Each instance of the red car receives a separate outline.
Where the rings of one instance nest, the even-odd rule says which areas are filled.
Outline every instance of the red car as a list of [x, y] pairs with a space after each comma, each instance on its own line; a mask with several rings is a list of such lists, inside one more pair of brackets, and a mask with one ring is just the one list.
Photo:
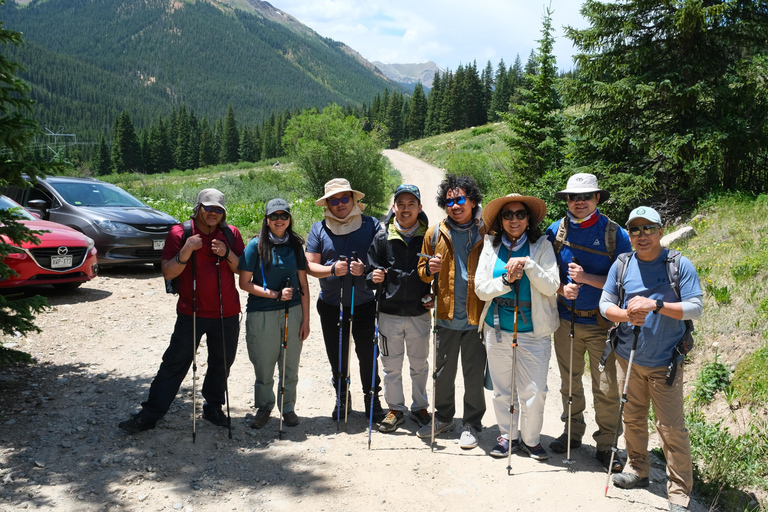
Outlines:
[[[53, 285], [56, 289], [73, 290], [96, 276], [98, 272], [97, 253], [92, 239], [77, 231], [64, 225], [39, 219], [8, 197], [0, 195], [0, 209], [14, 209], [20, 221], [31, 230], [47, 232], [36, 235], [40, 240], [39, 246], [27, 241], [21, 244], [21, 252], [10, 253], [3, 262], [19, 275], [0, 281], [0, 288], [5, 288], [36, 285]], [[7, 237], [2, 236], [3, 243], [11, 244]]]

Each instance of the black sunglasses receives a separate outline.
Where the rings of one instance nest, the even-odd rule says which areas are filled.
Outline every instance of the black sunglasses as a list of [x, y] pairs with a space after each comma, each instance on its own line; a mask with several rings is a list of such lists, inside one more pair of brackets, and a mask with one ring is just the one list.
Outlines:
[[446, 199], [445, 203], [446, 207], [450, 207], [454, 206], [454, 204], [462, 205], [466, 203], [467, 197], [465, 196], [461, 196], [457, 197], [451, 198]]
[[290, 218], [290, 214], [286, 212], [285, 212], [278, 214], [279, 213], [274, 213], [267, 216], [267, 218], [271, 221], [277, 221], [278, 219], [283, 220], [289, 220]]
[[202, 206], [203, 210], [208, 213], [213, 212], [220, 215], [225, 213], [225, 209], [217, 206], [203, 205]]
[[653, 225], [633, 226], [628, 228], [628, 231], [631, 236], [638, 236], [641, 231], [646, 235], [651, 235], [656, 233], [661, 227], [655, 224], [651, 224]]
[[593, 193], [582, 193], [578, 194], [568, 194], [568, 199], [573, 202], [586, 201], [592, 200], [595, 194]]
[[512, 210], [502, 210], [499, 215], [505, 220], [512, 221], [515, 217], [519, 220], [524, 220], [528, 216], [528, 212], [524, 209], [514, 211]]
[[339, 203], [346, 204], [352, 199], [348, 196], [343, 196], [345, 197], [337, 198], [331, 198], [327, 200], [328, 204], [331, 206], [335, 207], [339, 205]]

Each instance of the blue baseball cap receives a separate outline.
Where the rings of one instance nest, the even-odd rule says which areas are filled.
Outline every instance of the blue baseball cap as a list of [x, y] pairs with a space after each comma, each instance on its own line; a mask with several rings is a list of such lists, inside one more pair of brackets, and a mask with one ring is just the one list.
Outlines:
[[662, 225], [661, 218], [657, 211], [649, 207], [642, 206], [635, 209], [631, 212], [625, 226], [628, 226], [634, 219], [641, 218], [645, 219], [660, 226]]
[[415, 185], [405, 184], [400, 184], [396, 189], [394, 196], [395, 201], [399, 194], [405, 193], [409, 193], [415, 196], [421, 204], [420, 190]]

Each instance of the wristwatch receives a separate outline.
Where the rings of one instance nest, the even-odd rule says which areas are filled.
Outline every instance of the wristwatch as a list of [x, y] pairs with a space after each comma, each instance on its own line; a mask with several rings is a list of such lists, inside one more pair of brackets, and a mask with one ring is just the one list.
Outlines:
[[660, 300], [656, 300], [656, 309], [654, 310], [654, 314], [657, 314], [664, 306], [664, 305], [663, 301], [659, 299]]

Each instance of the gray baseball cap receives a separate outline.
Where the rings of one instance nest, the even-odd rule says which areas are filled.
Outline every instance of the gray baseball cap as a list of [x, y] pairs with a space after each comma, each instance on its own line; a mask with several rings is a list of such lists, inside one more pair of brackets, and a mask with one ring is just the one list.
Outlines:
[[226, 211], [225, 202], [225, 197], [223, 193], [215, 189], [209, 188], [210, 189], [205, 189], [200, 192], [197, 197], [196, 203], [201, 204], [207, 206], [218, 206], [222, 208]]
[[284, 200], [280, 198], [276, 198], [269, 201], [266, 206], [265, 213], [266, 216], [270, 215], [278, 211], [284, 211], [290, 214], [290, 207], [288, 203]]

